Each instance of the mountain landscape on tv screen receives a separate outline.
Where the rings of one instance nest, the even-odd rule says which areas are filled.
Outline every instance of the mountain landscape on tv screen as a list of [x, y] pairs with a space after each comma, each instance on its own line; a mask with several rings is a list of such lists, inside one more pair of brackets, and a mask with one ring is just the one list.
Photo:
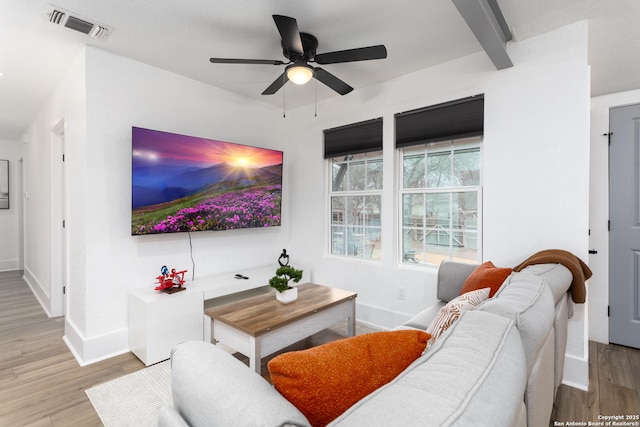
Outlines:
[[[279, 226], [281, 222], [282, 174], [282, 153], [277, 151], [167, 133], [134, 128], [132, 171], [132, 235]], [[179, 144], [189, 143], [184, 150], [177, 149]]]

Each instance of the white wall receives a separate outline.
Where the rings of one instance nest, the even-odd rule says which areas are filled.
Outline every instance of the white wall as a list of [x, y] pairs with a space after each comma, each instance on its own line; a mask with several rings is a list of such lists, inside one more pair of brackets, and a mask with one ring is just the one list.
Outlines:
[[10, 195], [9, 206], [9, 210], [0, 209], [0, 271], [13, 271], [21, 268], [20, 223], [20, 217], [22, 213], [21, 207], [22, 203], [20, 191], [20, 183], [22, 179], [20, 162], [22, 161], [22, 144], [17, 142], [0, 140], [0, 159], [5, 160], [9, 160], [9, 189]]
[[[52, 242], [61, 232], [61, 221], [51, 222], [60, 216], [52, 209], [58, 209], [63, 202], [52, 197], [57, 193], [61, 185], [52, 172], [59, 168], [61, 157], [53, 154], [59, 152], [52, 146], [54, 138], [51, 133], [64, 121], [71, 125], [65, 126], [66, 138], [70, 141], [84, 140], [84, 88], [85, 84], [84, 69], [84, 54], [78, 56], [25, 133], [25, 140], [29, 142], [24, 145], [24, 192], [29, 195], [24, 201], [24, 236], [25, 245], [24, 278], [49, 316], [59, 316], [63, 314], [63, 299], [61, 277], [52, 277], [52, 270], [59, 271], [64, 267], [60, 265], [52, 266], [53, 251], [60, 255], [61, 247], [52, 248]], [[83, 268], [81, 263], [74, 262], [74, 270]]]
[[608, 137], [603, 135], [609, 132], [609, 108], [640, 103], [640, 90], [636, 90], [591, 98], [591, 169], [590, 182], [591, 192], [590, 215], [590, 247], [596, 249], [599, 253], [589, 256], [589, 265], [593, 272], [593, 277], [589, 282], [589, 338], [594, 341], [609, 344], [609, 320], [607, 312], [609, 301], [609, 234], [608, 230], [609, 208], [609, 169], [608, 160], [609, 156]]
[[[89, 362], [128, 350], [127, 296], [130, 290], [153, 287], [161, 265], [190, 270], [186, 277], [192, 278], [188, 234], [169, 235], [131, 236], [131, 127], [135, 126], [284, 150], [284, 141], [280, 130], [281, 112], [277, 109], [150, 66], [89, 47], [86, 51], [86, 139], [70, 141], [67, 147], [69, 196], [68, 207], [71, 214], [69, 221], [70, 289], [66, 334], [81, 361]], [[218, 232], [192, 233], [192, 241], [197, 277], [275, 263], [290, 234], [291, 216], [285, 205], [282, 227]], [[285, 193], [283, 197], [286, 204], [290, 173], [285, 155]], [[75, 270], [76, 260], [81, 267]]]
[[[485, 93], [485, 130], [483, 148], [483, 256], [497, 265], [512, 267], [540, 249], [563, 248], [586, 260], [587, 255], [589, 156], [589, 68], [587, 64], [587, 22], [582, 22], [523, 42], [510, 44], [509, 51], [515, 67], [497, 72], [483, 52], [378, 85], [357, 90], [343, 98], [333, 98], [318, 105], [318, 118], [313, 118], [313, 107], [301, 108], [287, 115], [287, 120], [298, 124], [296, 131], [289, 133], [289, 147], [295, 157], [292, 173], [296, 178], [293, 184], [293, 240], [291, 252], [300, 256], [303, 264], [313, 266], [313, 281], [344, 288], [358, 292], [358, 318], [385, 327], [392, 327], [435, 301], [435, 269], [401, 267], [397, 265], [397, 200], [396, 153], [393, 146], [393, 114], [408, 110], [481, 93]], [[328, 256], [326, 192], [328, 180], [326, 163], [322, 159], [322, 130], [375, 117], [384, 118], [384, 185], [382, 215], [383, 240], [382, 259], [378, 262], [354, 261]], [[565, 382], [583, 388], [588, 384], [588, 360], [585, 308], [579, 305], [571, 322]], [[406, 300], [396, 299], [396, 286], [406, 287]]]

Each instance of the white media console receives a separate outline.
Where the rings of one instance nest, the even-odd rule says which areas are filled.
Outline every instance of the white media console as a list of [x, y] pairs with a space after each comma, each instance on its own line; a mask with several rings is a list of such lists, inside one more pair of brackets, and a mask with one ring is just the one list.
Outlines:
[[[210, 318], [204, 315], [204, 308], [236, 300], [251, 293], [274, 292], [268, 285], [268, 281], [275, 273], [278, 266], [269, 266], [205, 277], [185, 283], [185, 290], [172, 294], [156, 291], [151, 287], [132, 291], [129, 295], [129, 349], [147, 366], [169, 359], [171, 350], [175, 344], [189, 340], [210, 340]], [[304, 273], [300, 283], [310, 282], [310, 273], [303, 269]], [[247, 279], [235, 279], [236, 272], [249, 278]]]

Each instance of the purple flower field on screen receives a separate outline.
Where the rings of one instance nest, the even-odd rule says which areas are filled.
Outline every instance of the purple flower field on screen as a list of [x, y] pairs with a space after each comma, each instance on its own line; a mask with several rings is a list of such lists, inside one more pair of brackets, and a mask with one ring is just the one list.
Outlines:
[[135, 234], [149, 234], [213, 230], [223, 230], [243, 228], [279, 226], [281, 221], [280, 215], [281, 209], [281, 186], [267, 186], [225, 193], [211, 198], [194, 207], [185, 208], [163, 219], [140, 226]]

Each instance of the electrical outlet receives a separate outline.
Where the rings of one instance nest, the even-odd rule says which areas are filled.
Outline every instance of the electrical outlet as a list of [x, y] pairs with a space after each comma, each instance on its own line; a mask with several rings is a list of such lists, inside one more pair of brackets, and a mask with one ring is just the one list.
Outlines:
[[405, 287], [401, 286], [398, 286], [397, 289], [397, 299], [401, 300], [405, 300]]

